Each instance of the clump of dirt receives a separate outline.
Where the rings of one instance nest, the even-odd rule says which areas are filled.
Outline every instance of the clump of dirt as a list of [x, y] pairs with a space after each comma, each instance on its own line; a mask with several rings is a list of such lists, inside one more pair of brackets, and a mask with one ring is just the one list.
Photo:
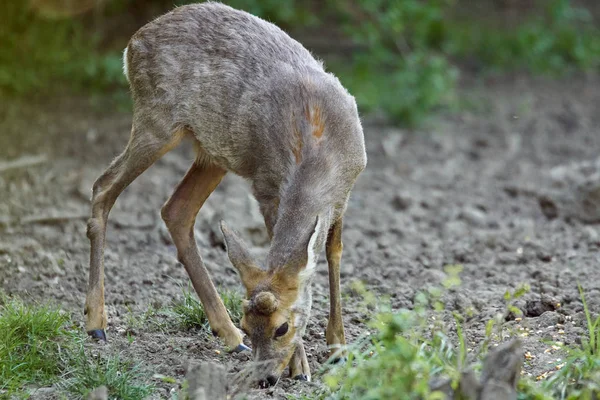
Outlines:
[[[354, 280], [361, 280], [374, 294], [389, 296], [394, 308], [412, 307], [416, 294], [447, 279], [444, 265], [463, 264], [462, 285], [444, 295], [447, 312], [458, 311], [469, 315], [464, 325], [470, 349], [480, 345], [487, 321], [505, 310], [504, 292], [528, 283], [532, 290], [515, 304], [525, 315], [507, 320], [506, 329], [519, 338], [532, 359], [522, 367], [526, 375], [543, 375], [557, 356], [541, 340], [550, 339], [575, 344], [584, 333], [585, 323], [577, 283], [582, 283], [591, 311], [600, 308], [600, 282], [596, 279], [600, 253], [600, 225], [598, 221], [598, 155], [600, 151], [598, 76], [555, 82], [525, 78], [465, 85], [461, 93], [482, 107], [442, 117], [426, 129], [413, 133], [365, 119], [364, 124], [369, 166], [360, 177], [353, 192], [345, 219], [342, 276], [344, 319], [348, 342], [354, 341], [366, 328], [363, 322], [370, 312], [351, 288]], [[0, 159], [11, 160], [26, 155], [45, 155], [46, 163], [0, 171], [0, 289], [23, 297], [56, 302], [76, 316], [82, 327], [90, 247], [85, 233], [92, 182], [127, 143], [132, 116], [95, 110], [80, 99], [62, 98], [47, 104], [24, 104], [11, 100], [0, 119]], [[185, 144], [156, 163], [121, 195], [110, 216], [106, 252], [106, 300], [109, 319], [108, 346], [142, 363], [149, 373], [184, 378], [186, 361], [208, 360], [223, 364], [233, 374], [248, 365], [250, 356], [225, 354], [219, 341], [202, 332], [182, 330], [166, 317], [160, 327], [144, 316], [149, 306], [160, 309], [179, 297], [188, 280], [158, 212], [195, 157]], [[240, 282], [225, 253], [217, 221], [223, 218], [240, 232], [258, 258], [265, 256], [268, 244], [264, 223], [245, 181], [229, 174], [201, 210], [195, 227], [199, 246], [216, 286], [241, 290]], [[316, 372], [327, 356], [324, 334], [328, 311], [327, 267], [322, 257], [315, 280], [313, 314], [306, 332], [305, 345], [311, 369]], [[318, 385], [310, 384], [282, 379], [274, 389], [250, 391], [251, 399], [284, 398], [286, 394], [310, 393]], [[174, 386], [158, 380], [156, 398], [168, 397]]]

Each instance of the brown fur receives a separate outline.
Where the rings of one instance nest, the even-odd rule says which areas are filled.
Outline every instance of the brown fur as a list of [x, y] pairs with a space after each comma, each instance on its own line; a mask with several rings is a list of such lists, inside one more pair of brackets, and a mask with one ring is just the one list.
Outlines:
[[325, 125], [323, 120], [321, 108], [317, 106], [314, 107], [309, 110], [309, 119], [311, 126], [312, 130], [312, 134], [315, 138], [320, 139], [323, 134], [325, 129]]
[[[186, 134], [193, 138], [197, 159], [162, 209], [162, 216], [177, 248], [178, 258], [184, 266], [206, 311], [210, 326], [229, 347], [235, 348], [242, 343], [242, 335], [232, 322], [206, 270], [194, 238], [194, 221], [204, 202], [227, 172], [235, 173], [251, 182], [253, 193], [259, 204], [271, 242], [264, 268], [259, 267], [237, 235], [222, 224], [229, 258], [239, 272], [247, 293], [247, 301], [243, 324], [250, 337], [256, 361], [272, 360], [275, 365], [262, 371], [277, 378], [289, 362], [293, 372], [311, 377], [302, 340], [311, 309], [311, 279], [318, 255], [327, 241], [331, 306], [327, 337], [327, 345], [338, 346], [345, 344], [341, 315], [339, 276], [341, 252], [341, 226], [351, 188], [367, 162], [362, 128], [355, 100], [334, 76], [300, 44], [276, 26], [249, 14], [215, 2], [205, 2], [179, 7], [147, 24], [132, 36], [124, 55], [124, 71], [129, 82], [134, 103], [132, 130], [129, 144], [93, 185], [92, 216], [87, 224], [90, 247], [89, 283], [86, 304], [88, 332], [107, 327], [104, 305], [104, 248], [108, 215], [119, 194], [135, 179], [164, 154], [176, 146]], [[276, 338], [272, 335], [285, 322], [290, 326], [285, 335]]]
[[294, 129], [295, 143], [293, 147], [293, 152], [296, 164], [299, 165], [302, 161], [303, 138], [301, 133], [298, 127], [296, 122], [294, 120], [293, 125], [294, 123]]

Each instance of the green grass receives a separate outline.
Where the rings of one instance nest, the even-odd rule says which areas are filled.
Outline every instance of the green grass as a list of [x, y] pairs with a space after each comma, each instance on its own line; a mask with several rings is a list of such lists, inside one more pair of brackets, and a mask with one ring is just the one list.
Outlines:
[[[600, 316], [593, 319], [592, 315], [588, 307], [582, 287], [579, 285], [580, 296], [582, 301], [587, 322], [588, 335], [582, 339], [582, 345], [578, 347], [570, 346], [563, 346], [566, 356], [560, 369], [544, 382], [542, 386], [548, 393], [553, 395], [553, 398], [563, 400], [567, 399], [572, 400], [576, 399], [591, 400], [600, 396]], [[530, 398], [537, 399], [535, 396]]]
[[[209, 330], [208, 320], [203, 306], [197, 297], [189, 283], [187, 289], [182, 288], [183, 297], [173, 302], [172, 307], [172, 311], [178, 322], [179, 326], [183, 329], [192, 329]], [[220, 290], [219, 292], [225, 306], [228, 311], [233, 323], [238, 325], [243, 314], [242, 305], [242, 298], [238, 292], [230, 290]]]
[[58, 309], [48, 305], [42, 305], [34, 307], [29, 306], [17, 299], [4, 299], [4, 304], [0, 306], [0, 390], [5, 390], [10, 393], [30, 383], [34, 383], [42, 385], [51, 384], [61, 372], [64, 364], [65, 350], [72, 345], [71, 341], [77, 341], [77, 336], [65, 328], [69, 322], [69, 316]]
[[122, 399], [140, 399], [153, 392], [153, 387], [145, 383], [139, 368], [130, 361], [111, 354], [96, 356], [85, 347], [86, 335], [74, 325], [69, 314], [50, 304], [30, 304], [14, 297], [0, 296], [0, 398], [28, 398], [37, 388], [55, 386], [64, 396], [68, 393], [80, 398], [90, 391], [101, 385], [106, 385], [111, 397]]
[[[442, 289], [434, 289], [417, 295], [414, 309], [394, 312], [382, 308], [368, 325], [370, 333], [348, 347], [348, 362], [343, 365], [327, 365], [319, 372], [326, 386], [312, 398], [324, 400], [373, 400], [383, 398], [424, 399], [442, 399], [439, 393], [430, 391], [429, 382], [435, 379], [448, 378], [457, 386], [467, 363], [476, 372], [480, 370], [489, 344], [503, 338], [503, 316], [488, 322], [484, 339], [477, 349], [467, 350], [465, 333], [462, 327], [462, 316], [454, 314], [454, 329], [449, 329], [450, 321], [443, 321], [440, 305]], [[539, 382], [523, 376], [517, 386], [519, 400], [548, 400], [552, 399], [569, 400], [591, 400], [600, 395], [600, 317], [593, 318], [585, 300], [584, 291], [579, 288], [587, 320], [588, 335], [582, 339], [582, 346], [563, 346], [561, 367], [546, 379]], [[508, 304], [505, 313], [515, 312], [512, 302], [525, 294], [528, 289], [527, 285], [521, 285], [504, 297]], [[458, 285], [456, 278], [451, 276], [452, 285]], [[549, 369], [556, 367], [549, 364]]]
[[88, 354], [82, 350], [71, 360], [75, 363], [69, 366], [70, 370], [69, 373], [72, 377], [61, 382], [58, 386], [64, 390], [79, 397], [85, 398], [89, 393], [92, 390], [103, 385], [107, 387], [110, 398], [135, 400], [145, 398], [151, 394], [154, 389], [150, 384], [142, 383], [145, 375], [140, 371], [139, 366], [128, 360], [124, 360], [117, 356], [99, 357], [95, 359], [90, 359]]
[[0, 66], [0, 93], [27, 95], [41, 91], [47, 92], [67, 88], [91, 92], [126, 86], [126, 81], [122, 73], [121, 55], [113, 52], [102, 53], [97, 50], [98, 38], [91, 35], [82, 23], [72, 19], [48, 19], [36, 14], [27, 7], [27, 2], [13, 1], [0, 2]]

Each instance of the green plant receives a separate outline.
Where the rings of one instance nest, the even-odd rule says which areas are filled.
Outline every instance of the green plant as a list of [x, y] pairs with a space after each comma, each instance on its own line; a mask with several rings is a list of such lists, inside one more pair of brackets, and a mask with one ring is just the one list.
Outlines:
[[84, 345], [86, 337], [71, 321], [69, 314], [52, 305], [28, 304], [17, 298], [0, 295], [0, 396], [26, 398], [34, 394], [37, 388], [53, 385], [59, 389], [83, 396], [100, 385], [107, 385], [110, 396], [122, 399], [137, 399], [145, 397], [153, 391], [152, 386], [143, 383], [140, 370], [130, 362], [109, 354], [105, 357], [96, 357], [86, 350]]
[[[185, 329], [209, 329], [208, 320], [202, 304], [197, 298], [189, 283], [187, 289], [182, 289], [183, 297], [175, 301], [172, 305], [172, 310], [181, 327]], [[242, 298], [238, 292], [229, 290], [219, 290], [221, 298], [234, 324], [238, 324], [243, 314], [242, 305]]]
[[4, 1], [0, 5], [0, 42], [2, 49], [0, 53], [0, 92], [12, 94], [26, 94], [66, 84], [72, 88], [82, 88], [94, 90], [103, 90], [113, 87], [122, 87], [126, 84], [122, 71], [120, 55], [112, 53], [101, 54], [96, 51], [97, 38], [91, 37], [82, 24], [70, 18], [56, 19], [42, 16], [27, 7], [27, 2]]
[[111, 356], [105, 357], [99, 356], [95, 359], [92, 359], [89, 354], [81, 347], [78, 352], [71, 357], [70, 370], [70, 378], [63, 381], [59, 384], [60, 388], [74, 394], [84, 398], [94, 389], [103, 385], [107, 387], [110, 398], [116, 398], [126, 400], [133, 400], [145, 398], [152, 393], [154, 389], [151, 385], [143, 383], [139, 383], [143, 377], [141, 372], [138, 366], [127, 360], [123, 360], [117, 356]]
[[4, 297], [0, 306], [0, 392], [5, 389], [9, 394], [21, 388], [28, 383], [35, 383], [40, 385], [51, 384], [63, 368], [64, 351], [78, 338], [72, 332], [65, 328], [69, 321], [69, 315], [61, 312], [58, 308], [47, 305], [30, 306], [17, 299]]
[[[348, 362], [344, 365], [326, 365], [323, 378], [328, 389], [317, 395], [318, 399], [335, 400], [394, 398], [419, 399], [441, 399], [440, 394], [431, 391], [429, 382], [440, 376], [449, 377], [452, 387], [457, 387], [464, 367], [469, 364], [477, 371], [480, 367], [480, 361], [493, 337], [493, 327], [501, 324], [503, 318], [490, 320], [486, 325], [485, 337], [478, 351], [468, 353], [462, 323], [464, 317], [454, 312], [456, 340], [449, 339], [454, 335], [448, 330], [448, 324], [438, 325], [432, 323], [433, 317], [445, 308], [440, 306], [443, 289], [431, 288], [426, 292], [415, 295], [415, 310], [387, 311], [377, 314], [368, 326], [376, 332], [369, 333], [348, 348]], [[581, 346], [562, 346], [562, 351], [566, 356], [560, 364], [550, 366], [555, 372], [546, 379], [537, 382], [525, 377], [520, 378], [517, 388], [519, 400], [548, 400], [552, 399], [569, 400], [582, 399], [591, 400], [600, 395], [600, 316], [593, 318], [586, 301], [583, 289], [579, 287], [588, 329], [587, 338], [583, 338]], [[513, 301], [523, 296], [529, 289], [528, 285], [519, 285], [513, 292], [507, 291], [505, 295], [506, 305], [505, 315], [514, 311]], [[450, 288], [460, 284], [457, 275], [461, 266], [447, 266], [449, 277], [443, 286]], [[452, 342], [458, 342], [457, 348]]]
[[[380, 109], [396, 122], [415, 127], [440, 109], [453, 109], [459, 101], [455, 89], [462, 61], [469, 60], [483, 71], [497, 72], [522, 70], [537, 74], [558, 74], [578, 70], [597, 70], [600, 66], [600, 31], [588, 10], [573, 5], [569, 0], [538, 1], [536, 10], [511, 29], [493, 22], [494, 17], [480, 20], [469, 17], [459, 17], [456, 11], [467, 3], [451, 0], [329, 0], [321, 2], [301, 0], [224, 0], [227, 4], [254, 14], [290, 30], [334, 29], [352, 42], [353, 50], [339, 58], [322, 53], [329, 67], [356, 98], [362, 113]], [[131, 106], [122, 66], [120, 51], [100, 50], [102, 38], [86, 29], [82, 18], [51, 19], [36, 14], [27, 7], [26, 2], [7, 1], [0, 3], [0, 93], [23, 95], [62, 88], [82, 90], [89, 94], [110, 92], [115, 99], [110, 102], [126, 109]], [[134, 0], [111, 0], [106, 3], [104, 18], [135, 11]], [[146, 12], [155, 15], [168, 11], [174, 6], [194, 2], [190, 0], [152, 0], [147, 2]], [[118, 39], [124, 47], [128, 37]]]
[[376, 333], [366, 337], [350, 347], [348, 361], [345, 366], [331, 366], [324, 380], [332, 391], [322, 397], [328, 399], [371, 399], [392, 398], [415, 399], [441, 399], [440, 394], [430, 391], [429, 381], [442, 373], [455, 379], [459, 377], [457, 367], [459, 357], [447, 336], [440, 331], [427, 332], [427, 320], [418, 312], [403, 310], [396, 313], [381, 313], [371, 326], [376, 329]]
[[567, 356], [564, 362], [559, 367], [558, 371], [548, 378], [543, 384], [544, 388], [553, 394], [555, 399], [566, 400], [572, 400], [576, 399], [591, 400], [600, 396], [600, 316], [593, 319], [590, 311], [588, 307], [582, 287], [578, 285], [581, 299], [584, 307], [584, 311], [586, 318], [588, 333], [587, 338], [582, 338], [582, 345], [578, 347], [562, 347]]
[[539, 13], [513, 29], [508, 29], [474, 21], [449, 21], [447, 30], [449, 34], [444, 44], [447, 53], [454, 56], [475, 58], [484, 68], [493, 71], [499, 71], [521, 69], [536, 73], [552, 73], [557, 74], [577, 69], [584, 70], [594, 69], [600, 67], [600, 30], [594, 25], [591, 15], [586, 9], [572, 6], [570, 0], [553, 0], [540, 3]]
[[242, 301], [242, 297], [238, 291], [232, 290], [219, 290], [220, 294], [226, 308], [234, 324], [239, 324], [240, 321], [243, 315]]
[[424, 2], [417, 0], [398, 1], [382, 0], [354, 0], [349, 2], [338, 0], [330, 0], [331, 7], [342, 17], [341, 27], [358, 47], [351, 62], [337, 65], [343, 82], [354, 93], [361, 108], [365, 110], [381, 108], [394, 119], [408, 125], [416, 125], [434, 110], [451, 102], [458, 72], [435, 47], [443, 25], [443, 10], [450, 3], [445, 0]]
[[188, 285], [188, 290], [182, 290], [183, 294], [183, 297], [173, 302], [172, 309], [177, 319], [180, 326], [185, 329], [203, 329], [207, 327], [208, 321], [203, 307], [201, 303], [197, 298], [195, 294]]

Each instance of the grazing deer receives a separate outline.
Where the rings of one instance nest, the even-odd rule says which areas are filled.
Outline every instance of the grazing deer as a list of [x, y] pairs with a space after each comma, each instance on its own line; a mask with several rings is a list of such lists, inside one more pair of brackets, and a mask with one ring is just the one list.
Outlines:
[[287, 364], [293, 377], [310, 380], [310, 372], [302, 341], [311, 306], [311, 280], [320, 251], [325, 247], [329, 269], [330, 315], [325, 337], [332, 352], [345, 344], [340, 298], [340, 262], [342, 254], [342, 220], [354, 182], [367, 165], [364, 139], [355, 100], [334, 76], [300, 44], [274, 25], [252, 15], [215, 2], [178, 7], [144, 26], [133, 35], [124, 53], [124, 71], [129, 82], [134, 104], [132, 131], [126, 148], [94, 183], [90, 218], [87, 231], [91, 244], [89, 283], [85, 307], [87, 332], [93, 337], [106, 341], [107, 316], [104, 305], [104, 261], [105, 234], [109, 212], [121, 192], [160, 157], [178, 145], [184, 136], [190, 136], [195, 144], [196, 160], [162, 209], [161, 214], [176, 247], [179, 261], [183, 264], [204, 307], [212, 330], [233, 351], [250, 350], [243, 343], [242, 333], [233, 324], [209, 276], [196, 245], [193, 226], [200, 208], [228, 171], [248, 179], [259, 204], [271, 242], [265, 269], [259, 267], [240, 238], [222, 222], [221, 227], [230, 261], [238, 271], [246, 291], [241, 329], [251, 340], [254, 361], [272, 361], [264, 370], [261, 387], [277, 382]]

